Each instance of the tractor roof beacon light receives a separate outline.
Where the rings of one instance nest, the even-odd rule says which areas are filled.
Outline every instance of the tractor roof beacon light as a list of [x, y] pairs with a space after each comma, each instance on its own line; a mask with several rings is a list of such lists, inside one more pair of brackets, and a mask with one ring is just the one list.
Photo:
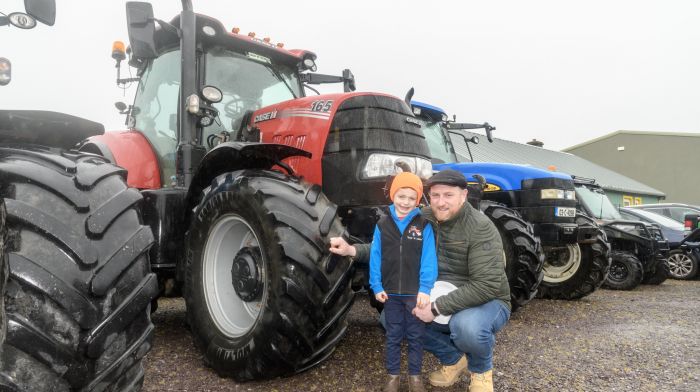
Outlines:
[[11, 80], [11, 63], [8, 59], [0, 57], [0, 86], [3, 86], [9, 84]]
[[121, 41], [114, 41], [112, 47], [112, 58], [116, 60], [117, 62], [117, 66], [118, 66], [120, 62], [126, 58], [126, 54], [125, 47], [124, 43]]

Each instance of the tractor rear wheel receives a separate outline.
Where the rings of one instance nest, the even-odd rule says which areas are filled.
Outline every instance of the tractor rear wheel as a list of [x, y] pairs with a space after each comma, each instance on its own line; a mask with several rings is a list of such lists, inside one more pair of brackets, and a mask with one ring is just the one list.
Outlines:
[[350, 285], [353, 267], [349, 258], [329, 254], [329, 237], [342, 235], [344, 230], [336, 213], [337, 207], [329, 201], [317, 185], [310, 185], [276, 172], [248, 170], [219, 175], [205, 191], [192, 217], [187, 239], [185, 295], [188, 319], [196, 344], [204, 352], [205, 362], [221, 376], [229, 376], [239, 381], [272, 378], [296, 373], [312, 367], [330, 356], [347, 329], [346, 315], [355, 297]]
[[631, 290], [637, 287], [641, 282], [643, 278], [643, 266], [639, 259], [634, 255], [628, 252], [618, 251], [612, 251], [611, 256], [612, 260], [610, 270], [604, 284], [604, 288], [615, 290]]
[[2, 292], [6, 337], [0, 348], [0, 390], [23, 391], [116, 390], [133, 391], [141, 389], [144, 374], [141, 360], [151, 347], [153, 329], [148, 305], [157, 294], [157, 279], [150, 271], [148, 251], [154, 240], [149, 227], [142, 225], [138, 205], [142, 194], [126, 186], [125, 171], [96, 156], [69, 152], [55, 153], [39, 148], [26, 149], [0, 148], [0, 197], [4, 198], [7, 212], [6, 226], [8, 231], [3, 271], [10, 270]]
[[577, 215], [576, 222], [580, 226], [594, 226], [598, 229], [592, 243], [568, 244], [561, 247], [545, 247], [545, 255], [544, 278], [538, 293], [539, 298], [574, 300], [587, 296], [601, 286], [605, 279], [610, 264], [609, 257], [610, 247], [605, 234], [591, 218], [583, 215]]
[[503, 206], [482, 201], [480, 207], [485, 215], [489, 217], [497, 228], [501, 237], [505, 254], [506, 266], [505, 266], [510, 288], [512, 311], [527, 304], [534, 297], [543, 278], [543, 257], [539, 239], [535, 237], [532, 226], [521, 218], [518, 212]]

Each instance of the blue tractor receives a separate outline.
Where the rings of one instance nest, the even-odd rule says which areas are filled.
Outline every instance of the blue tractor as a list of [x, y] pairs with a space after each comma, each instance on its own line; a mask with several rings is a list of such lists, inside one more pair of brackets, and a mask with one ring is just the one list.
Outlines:
[[[572, 300], [581, 298], [593, 292], [604, 282], [610, 265], [609, 255], [610, 247], [605, 234], [591, 218], [577, 213], [574, 183], [571, 176], [523, 165], [499, 163], [481, 163], [471, 162], [459, 162], [452, 143], [451, 135], [456, 134], [463, 138], [471, 155], [470, 144], [478, 144], [478, 137], [468, 137], [459, 130], [484, 128], [488, 139], [492, 143], [491, 131], [495, 129], [488, 124], [461, 124], [449, 120], [444, 110], [428, 104], [411, 101], [414, 114], [423, 122], [422, 126], [431, 152], [434, 170], [454, 169], [463, 173], [474, 186], [470, 190], [470, 202], [479, 208], [494, 221], [502, 234], [506, 255], [513, 298], [527, 303], [528, 290], [537, 289], [537, 297]], [[543, 277], [538, 289], [533, 277], [536, 265], [522, 249], [526, 239], [515, 234], [531, 228], [538, 240], [537, 244], [526, 243], [525, 248], [534, 248], [541, 243], [544, 256]], [[521, 221], [528, 222], [527, 226], [522, 225]], [[511, 231], [517, 226], [516, 232]]]

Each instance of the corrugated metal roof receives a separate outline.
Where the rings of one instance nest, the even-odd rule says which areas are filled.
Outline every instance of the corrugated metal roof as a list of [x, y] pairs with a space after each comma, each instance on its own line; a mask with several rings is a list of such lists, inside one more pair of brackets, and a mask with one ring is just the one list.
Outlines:
[[641, 136], [663, 136], [686, 137], [700, 137], [700, 133], [691, 133], [671, 132], [649, 131], [619, 130], [575, 145], [573, 146], [562, 149], [562, 151], [568, 151], [592, 144], [605, 139], [611, 138], [617, 135], [624, 134], [634, 135]]
[[[569, 153], [550, 150], [543, 148], [495, 138], [493, 143], [489, 143], [483, 135], [464, 131], [468, 138], [474, 135], [479, 136], [481, 143], [477, 145], [469, 144], [475, 162], [498, 162], [528, 165], [546, 170], [551, 166], [555, 166], [557, 171], [582, 177], [593, 178], [605, 189], [614, 191], [659, 196], [666, 196], [663, 192], [630, 178]], [[453, 143], [461, 161], [469, 161], [469, 154], [462, 137], [452, 136]]]

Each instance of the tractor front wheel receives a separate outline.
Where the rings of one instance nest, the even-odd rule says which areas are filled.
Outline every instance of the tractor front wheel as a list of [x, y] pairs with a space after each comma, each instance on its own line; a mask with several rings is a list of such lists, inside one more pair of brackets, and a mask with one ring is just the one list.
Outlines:
[[580, 226], [585, 225], [594, 226], [598, 229], [594, 238], [591, 242], [585, 243], [568, 244], [558, 247], [545, 247], [545, 255], [544, 278], [538, 293], [539, 298], [574, 300], [587, 296], [597, 289], [604, 281], [610, 264], [609, 257], [610, 247], [605, 234], [592, 219], [582, 215], [578, 215], [575, 222]]
[[487, 215], [497, 228], [502, 240], [505, 256], [506, 264], [505, 268], [510, 288], [512, 309], [515, 310], [525, 305], [534, 297], [543, 278], [542, 270], [543, 266], [542, 250], [539, 239], [535, 237], [532, 226], [521, 218], [518, 212], [503, 206], [481, 201], [482, 212]]
[[203, 351], [206, 363], [222, 376], [231, 377], [239, 381], [272, 378], [300, 372], [321, 362], [331, 354], [347, 329], [346, 314], [352, 305], [354, 294], [350, 287], [352, 266], [349, 258], [329, 254], [329, 238], [343, 234], [343, 228], [336, 214], [336, 208], [321, 192], [318, 186], [304, 183], [276, 172], [250, 170], [223, 174], [214, 179], [210, 187], [204, 190], [201, 200], [192, 217], [187, 239], [187, 250], [185, 292], [187, 315], [197, 346]]

